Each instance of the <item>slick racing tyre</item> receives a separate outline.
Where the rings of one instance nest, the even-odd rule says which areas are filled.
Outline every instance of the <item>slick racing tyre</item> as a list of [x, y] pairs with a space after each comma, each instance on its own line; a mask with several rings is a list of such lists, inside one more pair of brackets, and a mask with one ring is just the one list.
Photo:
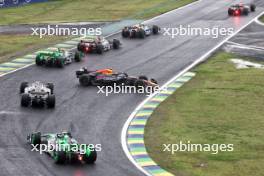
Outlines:
[[82, 86], [87, 86], [91, 85], [91, 77], [88, 75], [82, 75], [81, 77], [80, 75], [79, 81]]
[[56, 151], [54, 154], [54, 159], [56, 164], [64, 164], [65, 163], [67, 159], [66, 152], [62, 151]]
[[22, 82], [20, 86], [20, 93], [24, 93], [25, 92], [25, 88], [28, 87], [28, 82]]
[[84, 159], [87, 164], [94, 164], [97, 158], [97, 151], [96, 153], [95, 149], [92, 149], [95, 151], [90, 151], [90, 155], [84, 154]]
[[154, 25], [153, 24], [152, 31], [154, 35], [157, 35], [158, 34], [160, 29], [159, 28], [158, 26]]
[[47, 97], [46, 104], [47, 102], [47, 107], [50, 108], [54, 108], [55, 106], [56, 101], [55, 96], [56, 95], [50, 95]]
[[120, 47], [120, 41], [116, 39], [113, 39], [113, 49], [119, 49]]
[[35, 145], [39, 144], [37, 145], [41, 144], [41, 134], [42, 133], [39, 132], [31, 134], [31, 144]]
[[27, 94], [22, 94], [21, 101], [21, 106], [24, 107], [28, 107], [30, 105], [31, 101], [31, 99], [29, 95]]

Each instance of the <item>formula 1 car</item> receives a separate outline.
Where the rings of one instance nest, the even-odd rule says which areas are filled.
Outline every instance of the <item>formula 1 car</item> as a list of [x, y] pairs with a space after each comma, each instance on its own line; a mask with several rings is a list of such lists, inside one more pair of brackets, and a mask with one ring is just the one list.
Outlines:
[[240, 16], [244, 15], [247, 16], [250, 12], [254, 12], [256, 9], [256, 5], [254, 4], [234, 4], [236, 5], [231, 5], [233, 6], [229, 7], [228, 11], [228, 15], [231, 16]]
[[83, 164], [92, 164], [96, 162], [97, 156], [96, 150], [93, 144], [92, 146], [89, 145], [81, 145], [73, 138], [72, 137], [71, 133], [67, 132], [55, 133], [41, 134], [41, 132], [37, 132], [35, 133], [29, 134], [27, 137], [28, 142], [34, 147], [38, 147], [42, 144], [43, 145], [48, 145], [47, 150], [43, 152], [49, 155], [54, 160], [56, 164], [67, 164], [65, 163], [72, 164], [76, 163]]
[[55, 95], [53, 94], [54, 90], [54, 85], [51, 83], [46, 83], [38, 82], [39, 81], [30, 84], [27, 82], [22, 82], [20, 86], [20, 94], [22, 94], [21, 101], [21, 106], [24, 107], [32, 106], [35, 107], [42, 107], [46, 106], [49, 108], [54, 108], [55, 106]]
[[51, 52], [41, 52], [37, 54], [36, 59], [36, 65], [39, 66], [45, 65], [46, 66], [53, 66], [60, 67], [60, 68], [64, 67], [64, 65], [72, 63], [73, 60], [77, 61], [75, 62], [79, 62], [81, 61], [83, 57], [82, 53], [76, 52], [75, 55], [71, 52], [65, 50], [59, 49], [57, 51]]
[[79, 80], [80, 84], [83, 86], [98, 86], [96, 85], [105, 86], [113, 86], [114, 84], [119, 85], [123, 84], [129, 86], [141, 87], [139, 86], [145, 87], [150, 86], [154, 88], [154, 87], [158, 86], [157, 80], [153, 79], [147, 80], [149, 79], [145, 76], [141, 76], [137, 77], [128, 76], [128, 74], [123, 72], [115, 72], [111, 69], [105, 69], [93, 71], [89, 71], [84, 67], [77, 71], [76, 70], [76, 75]]
[[81, 52], [86, 54], [89, 53], [94, 53], [101, 54], [104, 52], [108, 51], [112, 49], [119, 49], [121, 45], [120, 41], [116, 39], [112, 39], [114, 40], [111, 42], [103, 37], [99, 36], [90, 36], [89, 38], [80, 41], [77, 46], [77, 50]]
[[156, 25], [154, 25], [151, 27], [148, 26], [143, 24], [139, 24], [137, 25], [131, 26], [127, 26], [123, 28], [122, 32], [122, 36], [125, 38], [142, 38], [142, 39], [146, 37], [146, 36], [150, 36], [152, 34], [156, 35], [159, 34], [161, 29]]

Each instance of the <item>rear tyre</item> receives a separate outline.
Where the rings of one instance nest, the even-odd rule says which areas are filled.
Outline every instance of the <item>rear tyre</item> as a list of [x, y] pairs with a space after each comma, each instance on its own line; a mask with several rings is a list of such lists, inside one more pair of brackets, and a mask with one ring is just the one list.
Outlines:
[[50, 108], [54, 108], [55, 106], [56, 101], [55, 96], [56, 95], [49, 95], [46, 101], [47, 101], [47, 107]]
[[28, 82], [22, 82], [20, 86], [20, 93], [24, 93], [25, 92], [25, 88], [28, 87]]
[[100, 44], [96, 46], [96, 53], [98, 54], [102, 54], [103, 52], [103, 45]]
[[153, 25], [152, 30], [153, 34], [156, 35], [159, 33], [159, 27], [157, 25]]
[[138, 31], [138, 37], [142, 39], [146, 38], [145, 37], [145, 31], [141, 29], [141, 30]]
[[31, 99], [29, 95], [27, 94], [22, 94], [21, 101], [21, 106], [24, 107], [28, 107], [30, 105]]
[[233, 12], [230, 8], [228, 11], [228, 15], [231, 16], [233, 15]]
[[249, 10], [248, 9], [244, 9], [243, 12], [244, 15], [247, 16], [249, 15]]
[[122, 37], [124, 38], [128, 38], [129, 36], [129, 31], [125, 29], [123, 29], [122, 32]]
[[94, 164], [97, 158], [97, 153], [94, 149], [94, 151], [90, 151], [90, 155], [88, 157], [85, 153], [84, 158], [84, 159], [87, 164]]
[[67, 156], [66, 158], [66, 153], [63, 151], [58, 151], [54, 153], [54, 159], [56, 164], [64, 164], [66, 162]]
[[40, 56], [38, 55], [37, 55], [35, 60], [36, 62], [37, 67], [38, 66], [42, 66], [44, 63]]
[[36, 145], [40, 145], [41, 143], [41, 132], [39, 132], [31, 134], [31, 144]]
[[120, 47], [120, 41], [116, 39], [113, 39], [113, 49], [119, 49]]
[[82, 75], [81, 77], [80, 75], [79, 81], [82, 86], [86, 86], [86, 87], [90, 85], [91, 85], [91, 77], [88, 75]]
[[56, 66], [60, 68], [63, 68], [65, 63], [64, 62], [64, 58], [58, 58], [56, 61]]
[[77, 48], [78, 51], [81, 51], [81, 43], [78, 43]]

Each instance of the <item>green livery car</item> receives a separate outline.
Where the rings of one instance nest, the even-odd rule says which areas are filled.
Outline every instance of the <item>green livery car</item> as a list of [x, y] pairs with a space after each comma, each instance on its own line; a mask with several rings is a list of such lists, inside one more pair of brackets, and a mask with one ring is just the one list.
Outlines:
[[44, 52], [39, 52], [36, 56], [36, 65], [39, 66], [44, 66], [42, 65], [49, 66], [53, 66], [61, 68], [68, 64], [72, 63], [73, 60], [77, 61], [75, 62], [80, 62], [84, 56], [81, 52], [76, 51], [74, 55], [72, 52], [60, 49], [56, 50], [58, 51]]
[[40, 153], [44, 153], [48, 154], [51, 158], [53, 158], [56, 164], [65, 164], [67, 163], [72, 164], [76, 163], [85, 164], [94, 164], [97, 158], [96, 146], [92, 144], [86, 145], [88, 144], [80, 144], [73, 138], [72, 137], [71, 133], [68, 132], [56, 133], [41, 134], [41, 132], [36, 132], [38, 133], [33, 133], [27, 136], [27, 139], [31, 146], [39, 149]]

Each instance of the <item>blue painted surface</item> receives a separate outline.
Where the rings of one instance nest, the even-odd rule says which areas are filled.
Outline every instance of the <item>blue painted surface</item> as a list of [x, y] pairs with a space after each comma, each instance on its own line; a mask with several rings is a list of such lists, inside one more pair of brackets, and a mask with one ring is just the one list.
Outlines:
[[0, 0], [0, 8], [4, 8], [9, 7], [19, 6], [31, 3], [35, 3], [49, 1], [47, 0]]

